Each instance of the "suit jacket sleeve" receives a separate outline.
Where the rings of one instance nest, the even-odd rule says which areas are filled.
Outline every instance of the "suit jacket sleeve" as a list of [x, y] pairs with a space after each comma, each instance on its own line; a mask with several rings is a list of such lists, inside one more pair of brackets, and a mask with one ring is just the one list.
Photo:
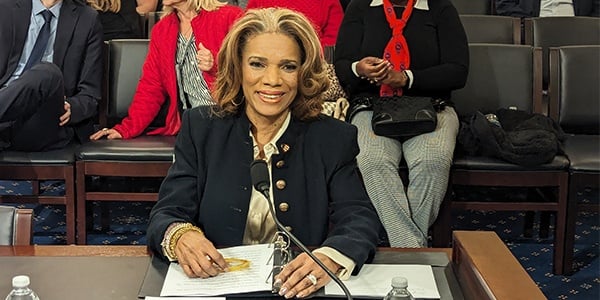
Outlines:
[[[372, 258], [376, 249], [378, 235], [381, 224], [374, 208], [368, 196], [360, 175], [356, 159], [359, 152], [357, 140], [357, 129], [353, 126], [343, 126], [344, 130], [337, 132], [337, 138], [322, 142], [321, 151], [331, 157], [324, 156], [326, 160], [335, 161], [330, 174], [327, 175], [329, 199], [330, 203], [330, 231], [322, 245], [333, 248], [355, 261], [356, 265], [353, 273], [357, 273], [365, 262]], [[335, 152], [331, 149], [340, 149]]]
[[[440, 8], [440, 14], [436, 16], [438, 43], [440, 58], [439, 64], [423, 69], [415, 70], [411, 68], [414, 78], [411, 90], [429, 91], [450, 90], [458, 89], [464, 87], [467, 79], [469, 64], [469, 52], [466, 34], [463, 27], [456, 10], [453, 6], [449, 5]], [[415, 56], [420, 51], [426, 51], [426, 49], [414, 49]]]
[[162, 184], [159, 193], [159, 200], [155, 205], [150, 216], [148, 230], [148, 244], [153, 251], [157, 254], [163, 256], [161, 245], [164, 234], [168, 226], [174, 222], [186, 222], [195, 223], [193, 217], [197, 215], [199, 210], [200, 200], [199, 196], [203, 193], [197, 189], [205, 185], [197, 183], [204, 182], [204, 172], [200, 172], [201, 166], [197, 158], [202, 156], [197, 154], [198, 149], [195, 148], [191, 132], [191, 128], [201, 128], [207, 124], [198, 124], [198, 116], [190, 117], [191, 112], [196, 112], [196, 110], [189, 110], [184, 112], [182, 127], [177, 137], [174, 152], [174, 162]]
[[97, 112], [98, 101], [101, 97], [102, 67], [102, 61], [103, 37], [101, 23], [98, 15], [96, 13], [94, 25], [89, 30], [87, 43], [83, 53], [82, 66], [77, 87], [77, 91], [74, 95], [66, 97], [71, 107], [71, 115], [70, 124], [76, 124], [96, 116]]

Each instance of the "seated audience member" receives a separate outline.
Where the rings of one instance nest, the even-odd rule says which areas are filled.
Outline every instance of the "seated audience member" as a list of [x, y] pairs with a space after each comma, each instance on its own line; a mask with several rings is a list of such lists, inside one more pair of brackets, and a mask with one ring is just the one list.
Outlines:
[[92, 119], [96, 116], [98, 101], [101, 95], [102, 61], [102, 28], [96, 11], [80, 2], [71, 0], [0, 0], [0, 62], [0, 150], [7, 148], [24, 151], [41, 151], [61, 148], [69, 144], [75, 135], [81, 141], [87, 141], [87, 136], [93, 132]]
[[501, 15], [525, 18], [530, 17], [565, 16], [585, 16], [600, 17], [600, 1], [596, 0], [496, 0], [495, 2], [497, 15]]
[[319, 35], [322, 46], [334, 46], [336, 41], [339, 29], [343, 16], [343, 11], [339, 0], [306, 0], [302, 1], [292, 0], [249, 0], [246, 9], [273, 7], [281, 7], [294, 10], [303, 14], [311, 21]]
[[[140, 16], [137, 11], [138, 3], [133, 0], [87, 0], [87, 3], [98, 12], [102, 24], [104, 36], [104, 40], [138, 38], [142, 38], [142, 30], [140, 27]], [[138, 0], [138, 2], [144, 1], [145, 0]], [[155, 2], [153, 6], [157, 6]], [[149, 2], [153, 1], [145, 1]]]
[[[219, 53], [219, 70], [214, 94], [219, 104], [213, 108], [199, 107], [184, 112], [182, 129], [175, 145], [174, 163], [160, 188], [159, 199], [151, 212], [147, 234], [150, 247], [159, 256], [178, 261], [188, 277], [218, 276], [219, 270], [227, 270], [227, 264], [214, 245], [229, 246], [271, 242], [277, 230], [265, 197], [251, 186], [250, 165], [255, 158], [265, 160], [272, 175], [271, 199], [280, 210], [280, 218], [306, 246], [320, 247], [313, 251], [329, 269], [344, 279], [360, 268], [375, 251], [380, 223], [361, 181], [356, 161], [359, 150], [354, 126], [319, 114], [322, 104], [321, 93], [327, 88], [328, 82], [318, 38], [306, 17], [290, 10], [269, 8], [249, 11], [233, 26]], [[331, 279], [307, 254], [301, 254], [286, 265], [274, 282], [282, 283], [280, 294], [287, 298], [308, 296], [328, 283]]]
[[90, 139], [95, 140], [105, 137], [109, 139], [130, 139], [142, 134], [162, 111], [166, 110], [166, 117], [159, 122], [164, 126], [147, 131], [147, 135], [177, 135], [181, 125], [180, 115], [184, 110], [199, 106], [209, 106], [214, 104], [210, 90], [216, 76], [217, 66], [215, 62], [216, 55], [226, 34], [233, 23], [243, 12], [239, 7], [227, 5], [216, 0], [163, 0], [165, 16], [153, 28], [147, 56], [139, 83], [127, 116], [118, 124], [111, 129], [105, 128], [91, 135]]
[[[448, 184], [449, 173], [459, 127], [458, 118], [452, 106], [445, 106], [437, 115], [437, 127], [434, 131], [406, 139], [395, 139], [376, 135], [372, 128], [372, 110], [357, 110], [363, 104], [369, 107], [371, 98], [383, 95], [397, 95], [422, 96], [449, 100], [452, 90], [463, 87], [467, 79], [469, 57], [467, 39], [456, 10], [449, 0], [353, 0], [348, 6], [340, 29], [335, 52], [335, 66], [341, 85], [349, 90], [351, 123], [357, 126], [360, 151], [358, 162], [367, 190], [387, 233], [390, 245], [394, 247], [426, 247], [429, 227], [436, 218]], [[408, 167], [408, 186], [405, 187], [399, 175], [399, 167], [403, 157]], [[405, 43], [406, 47], [396, 47]]]

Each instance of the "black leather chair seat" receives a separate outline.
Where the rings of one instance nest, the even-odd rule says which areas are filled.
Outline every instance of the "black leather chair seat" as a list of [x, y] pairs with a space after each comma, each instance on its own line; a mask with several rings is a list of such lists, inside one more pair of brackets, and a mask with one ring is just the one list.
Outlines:
[[72, 144], [64, 148], [45, 152], [32, 152], [10, 151], [0, 151], [0, 165], [19, 164], [29, 165], [34, 164], [72, 164], [75, 159], [75, 151], [79, 145], [77, 144]]
[[565, 151], [571, 163], [569, 168], [574, 171], [583, 171], [600, 172], [600, 135], [570, 135], [567, 139], [564, 144]]
[[88, 143], [79, 148], [76, 154], [77, 160], [93, 160], [118, 161], [122, 160], [129, 161], [172, 161], [175, 141], [175, 136], [141, 136], [133, 139], [125, 140], [100, 140]]
[[453, 163], [453, 169], [483, 170], [506, 171], [547, 171], [566, 170], [569, 165], [569, 160], [564, 155], [556, 155], [552, 162], [534, 167], [527, 167], [507, 162], [503, 160], [489, 157], [477, 156], [459, 156], [454, 158]]

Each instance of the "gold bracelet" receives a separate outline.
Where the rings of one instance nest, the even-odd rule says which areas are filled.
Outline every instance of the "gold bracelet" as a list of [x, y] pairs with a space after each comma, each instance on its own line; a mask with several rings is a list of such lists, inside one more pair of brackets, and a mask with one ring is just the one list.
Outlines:
[[190, 231], [195, 231], [201, 233], [203, 233], [199, 228], [190, 223], [186, 223], [178, 225], [173, 229], [173, 232], [169, 240], [168, 250], [167, 252], [168, 256], [174, 259], [177, 259], [177, 254], [176, 256], [175, 250], [178, 240], [180, 239], [182, 235]]
[[250, 262], [249, 260], [234, 258], [225, 258], [225, 261], [228, 265], [228, 271], [232, 272], [233, 271], [238, 271], [242, 270], [247, 269], [250, 267]]

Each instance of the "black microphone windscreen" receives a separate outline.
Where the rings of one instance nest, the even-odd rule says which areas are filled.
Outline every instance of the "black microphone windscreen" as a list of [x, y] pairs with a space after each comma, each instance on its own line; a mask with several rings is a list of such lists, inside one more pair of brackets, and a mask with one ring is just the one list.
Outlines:
[[268, 191], [270, 187], [270, 183], [269, 172], [265, 161], [260, 159], [253, 161], [250, 168], [252, 184], [257, 191], [264, 193]]

